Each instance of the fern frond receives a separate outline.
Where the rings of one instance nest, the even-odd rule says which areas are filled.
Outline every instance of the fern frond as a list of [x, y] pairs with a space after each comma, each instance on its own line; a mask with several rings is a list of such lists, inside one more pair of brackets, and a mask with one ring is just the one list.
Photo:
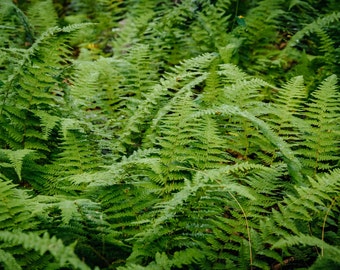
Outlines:
[[[129, 144], [133, 143], [127, 139], [132, 137], [132, 134], [139, 133], [140, 135], [142, 127], [146, 132], [146, 146], [151, 146], [155, 142], [154, 138], [150, 136], [157, 127], [161, 118], [168, 113], [171, 108], [181, 97], [185, 93], [191, 91], [193, 87], [194, 87], [205, 79], [206, 75], [203, 70], [208, 67], [211, 61], [215, 58], [215, 54], [206, 54], [195, 58], [186, 60], [180, 65], [173, 68], [173, 72], [168, 74], [165, 79], [160, 81], [160, 84], [155, 85], [152, 90], [148, 95], [138, 106], [133, 114], [125, 123], [119, 135], [118, 145], [114, 145], [114, 148], [121, 149], [123, 145], [121, 143]], [[170, 98], [172, 98], [170, 103], [165, 106], [160, 106]], [[143, 141], [145, 138], [139, 138], [138, 141]], [[175, 89], [176, 93], [172, 94]]]
[[[112, 28], [112, 32], [114, 33], [112, 43], [112, 48], [115, 53], [115, 55], [120, 56], [124, 55], [128, 51], [130, 47], [136, 45], [137, 43], [141, 44], [140, 40], [142, 39], [143, 35], [147, 30], [150, 22], [155, 15], [154, 8], [162, 5], [158, 5], [158, 1], [146, 1], [142, 3], [138, 2], [132, 2], [128, 4], [132, 6], [130, 7], [124, 15], [124, 20], [120, 21]], [[147, 36], [147, 34], [144, 35]]]
[[[258, 206], [266, 199], [260, 197], [248, 187], [242, 185], [238, 182], [243, 181], [243, 174], [249, 173], [249, 177], [253, 179], [251, 175], [264, 172], [263, 177], [268, 180], [265, 175], [271, 175], [272, 170], [259, 165], [243, 163], [210, 170], [195, 170], [194, 178], [190, 181], [186, 181], [179, 191], [173, 194], [172, 198], [156, 205], [156, 218], [147, 226], [145, 231], [136, 235], [134, 249], [128, 261], [132, 263], [140, 262], [141, 258], [155, 256], [153, 252], [157, 253], [158, 248], [152, 245], [148, 253], [141, 252], [141, 245], [151, 245], [156, 242], [166, 246], [170, 250], [181, 250], [180, 253], [192, 248], [198, 252], [202, 252], [206, 255], [197, 261], [186, 262], [190, 265], [204, 264], [217, 266], [217, 261], [238, 260], [232, 254], [238, 253], [241, 246], [246, 245], [248, 249], [241, 251], [249, 265], [249, 244], [244, 244], [244, 237], [250, 237], [245, 220], [245, 212], [248, 217], [248, 226], [257, 227], [252, 219], [261, 218], [261, 215], [256, 216], [255, 208], [249, 205], [257, 205], [256, 200], [260, 200]], [[238, 235], [232, 235], [237, 227]], [[250, 199], [252, 203], [246, 203]]]
[[57, 160], [51, 164], [45, 166], [45, 180], [47, 180], [44, 184], [45, 194], [55, 194], [59, 192], [69, 192], [73, 193], [77, 190], [81, 190], [85, 187], [79, 184], [70, 186], [68, 183], [73, 175], [89, 173], [100, 170], [99, 166], [98, 166], [100, 158], [97, 154], [98, 149], [96, 143], [89, 139], [92, 134], [88, 134], [85, 129], [87, 128], [86, 124], [80, 122], [72, 119], [64, 119], [61, 124], [61, 129], [59, 149], [59, 153], [54, 158]]
[[60, 267], [66, 266], [69, 264], [78, 269], [88, 270], [90, 268], [76, 256], [74, 252], [74, 248], [76, 243], [68, 246], [64, 246], [61, 240], [60, 240], [55, 237], [50, 238], [47, 232], [41, 237], [34, 233], [10, 232], [6, 231], [2, 231], [0, 234], [0, 241], [6, 242], [18, 245], [23, 245], [24, 248], [29, 249], [33, 249], [37, 251], [42, 255], [48, 251], [54, 256]]
[[23, 159], [28, 155], [34, 151], [32, 150], [27, 149], [17, 150], [15, 151], [2, 149], [0, 151], [1, 152], [9, 159], [10, 163], [13, 167], [20, 181], [22, 180], [22, 176], [21, 171], [22, 171]]
[[102, 210], [99, 204], [83, 196], [74, 197], [58, 195], [50, 196], [40, 195], [35, 198], [37, 204], [35, 214], [43, 224], [46, 224], [45, 229], [52, 235], [63, 241], [63, 243], [68, 245], [76, 241], [77, 245], [74, 250], [78, 256], [84, 258], [86, 263], [92, 266], [103, 263], [104, 259], [95, 252], [93, 252], [93, 247], [104, 252], [104, 246], [110, 249], [112, 244], [110, 240], [109, 225], [105, 214]]
[[[310, 79], [309, 85], [313, 87], [327, 77], [337, 72], [337, 67], [335, 61], [337, 53], [336, 47], [337, 45], [333, 42], [337, 39], [333, 35], [333, 30], [339, 23], [340, 15], [339, 11], [334, 11], [331, 13], [320, 16], [314, 21], [310, 22], [291, 37], [291, 39], [287, 42], [287, 46], [282, 50], [282, 56], [287, 55], [287, 54], [296, 59], [297, 58], [299, 62], [302, 61], [306, 62], [306, 60], [301, 57], [301, 49], [305, 50], [304, 40], [311, 39], [316, 44], [313, 49], [308, 51], [308, 56], [309, 62], [306, 70], [306, 64], [297, 66], [295, 70], [298, 71], [302, 70]], [[307, 70], [311, 70], [308, 73]]]
[[[324, 251], [329, 247], [333, 247], [330, 254], [338, 249], [338, 242], [333, 238], [336, 234], [332, 233], [333, 228], [331, 219], [328, 219], [329, 215], [338, 214], [338, 208], [334, 205], [338, 201], [339, 183], [338, 178], [339, 174], [339, 170], [335, 170], [328, 174], [314, 178], [316, 179], [309, 178], [309, 182], [307, 186], [295, 186], [295, 194], [288, 194], [278, 205], [279, 211], [273, 210], [271, 215], [260, 222], [261, 233], [259, 236], [266, 243], [270, 244], [272, 250], [278, 251], [278, 247], [285, 253], [290, 256], [302, 256], [294, 253], [294, 249], [298, 254], [301, 246], [314, 245], [320, 248], [322, 257], [323, 250], [323, 246], [327, 246]], [[315, 258], [317, 257], [317, 253], [309, 255]], [[310, 229], [312, 224], [314, 224], [312, 232]], [[285, 248], [293, 246], [298, 246], [295, 248]], [[277, 257], [276, 261], [281, 261]], [[330, 231], [329, 234], [324, 231]]]
[[315, 30], [316, 34], [320, 37], [320, 41], [321, 45], [319, 49], [320, 49], [320, 51], [324, 53], [324, 58], [322, 59], [326, 60], [326, 64], [330, 64], [334, 62], [334, 59], [330, 58], [334, 55], [335, 51], [335, 45], [331, 37], [321, 28], [316, 28]]
[[[93, 227], [91, 224], [91, 230], [97, 231], [98, 237], [102, 237], [102, 243], [96, 238], [98, 245], [108, 246], [104, 253], [110, 254], [116, 257], [122, 256], [127, 257], [131, 250], [131, 244], [129, 240], [131, 238], [149, 223], [153, 214], [150, 210], [152, 206], [158, 199], [154, 193], [160, 188], [150, 182], [156, 178], [160, 172], [159, 158], [158, 157], [159, 150], [155, 149], [139, 150], [127, 157], [123, 157], [121, 161], [116, 162], [110, 166], [105, 166], [105, 170], [96, 173], [78, 174], [67, 178], [72, 184], [72, 186], [86, 186], [86, 196], [90, 198], [94, 201], [100, 203], [102, 210], [94, 209], [95, 213], [90, 214], [93, 218]], [[98, 234], [98, 222], [101, 216], [103, 224], [101, 227], [103, 231]], [[73, 225], [79, 227], [79, 224], [84, 222], [83, 218], [78, 217], [78, 221]], [[84, 227], [82, 231], [77, 230], [78, 233], [87, 235], [88, 228]], [[80, 248], [87, 244], [86, 239], [83, 239], [79, 244]], [[71, 202], [65, 202], [65, 207], [70, 203], [74, 209], [78, 211]], [[85, 205], [84, 214], [88, 215], [86, 209], [89, 207]], [[74, 217], [71, 218], [71, 224], [73, 224]], [[69, 212], [69, 207], [64, 208]], [[74, 235], [76, 240], [77, 234]], [[108, 247], [112, 247], [111, 251]]]
[[[270, 69], [272, 68], [276, 57], [278, 53], [273, 44], [277, 36], [277, 31], [279, 27], [280, 17], [285, 13], [283, 5], [285, 1], [277, 0], [264, 0], [256, 3], [256, 6], [252, 8], [245, 14], [236, 14], [236, 16], [243, 16], [246, 23], [246, 27], [241, 25], [235, 28], [232, 33], [242, 39], [242, 44], [240, 49], [239, 56], [243, 61], [245, 70], [252, 74], [258, 74], [261, 76]], [[256, 51], [256, 55], [251, 53]]]
[[[167, 229], [166, 223], [172, 219], [176, 214], [177, 211], [179, 211], [178, 207], [184, 203], [190, 196], [195, 194], [198, 190], [200, 185], [197, 185], [194, 179], [195, 184], [190, 184], [189, 180], [185, 183], [185, 187], [174, 195], [173, 199], [165, 203], [162, 203], [158, 205], [160, 209], [158, 216], [146, 229], [144, 232], [138, 233], [135, 237], [133, 250], [129, 257], [128, 261], [132, 263], [140, 261], [141, 257], [148, 255], [141, 253], [140, 245], [145, 245], [146, 242], [148, 245], [152, 245], [152, 243], [163, 236], [165, 236], [171, 232], [171, 228]], [[152, 248], [152, 252], [157, 252], [158, 248], [154, 247], [156, 248]], [[169, 242], [169, 239], [163, 239], [162, 241], [164, 244], [164, 241]], [[199, 181], [200, 177], [195, 178]]]
[[[230, 9], [231, 1], [226, 1], [218, 2], [214, 4], [201, 1], [200, 11], [197, 13], [195, 23], [193, 23], [190, 30], [194, 33], [192, 37], [196, 44], [200, 44], [200, 48], [202, 52], [209, 51], [217, 51], [222, 48], [227, 44], [230, 39], [230, 35], [224, 30], [229, 27], [230, 15], [226, 12]], [[219, 7], [219, 5], [224, 7]]]
[[150, 89], [156, 82], [158, 75], [155, 71], [157, 71], [159, 63], [157, 63], [157, 60], [152, 59], [151, 54], [150, 47], [145, 45], [137, 45], [132, 47], [127, 56], [126, 60], [130, 63], [131, 67], [126, 73], [126, 78], [125, 80], [127, 84], [125, 87], [127, 88], [126, 90], [130, 95], [134, 94], [136, 99], [139, 100], [143, 97], [147, 96], [151, 89]]
[[169, 103], [169, 108], [172, 112], [163, 120], [160, 129], [161, 138], [158, 143], [162, 149], [160, 155], [161, 157], [163, 181], [162, 185], [166, 191], [166, 192], [171, 193], [172, 188], [176, 189], [177, 188], [176, 182], [181, 183], [186, 178], [190, 179], [190, 172], [186, 172], [185, 167], [191, 167], [191, 163], [195, 167], [195, 153], [196, 149], [195, 145], [197, 141], [196, 135], [190, 131], [197, 129], [199, 125], [197, 121], [190, 121], [189, 115], [194, 112], [195, 107], [190, 99], [192, 98], [188, 94], [181, 100], [179, 100], [174, 109]]
[[1, 193], [0, 202], [1, 207], [0, 216], [1, 223], [0, 228], [3, 230], [7, 230], [14, 226], [23, 230], [34, 229], [38, 223], [32, 219], [32, 211], [33, 203], [30, 199], [28, 195], [24, 190], [20, 190], [7, 179], [2, 175], [0, 173], [0, 189]]
[[304, 80], [302, 76], [298, 76], [291, 79], [279, 90], [277, 96], [279, 97], [275, 101], [279, 104], [280, 108], [280, 114], [286, 112], [284, 116], [281, 116], [282, 118], [288, 114], [289, 114], [287, 121], [292, 116], [299, 116], [299, 112], [303, 109], [301, 108], [303, 103], [307, 97], [307, 92], [304, 85]]
[[[98, 266], [103, 269], [261, 269], [299, 267], [319, 266], [340, 265], [332, 257], [338, 255], [339, 241], [339, 104], [338, 82], [335, 75], [339, 70], [337, 65], [339, 8], [335, 2], [266, 0], [257, 1], [215, 0], [142, 0], [108, 0], [18, 1], [2, 0], [0, 5], [0, 198], [0, 267], [32, 270], [88, 268]], [[317, 89], [313, 87], [327, 76]]]
[[301, 155], [301, 160], [305, 167], [306, 173], [316, 175], [315, 173], [327, 171], [337, 166], [339, 160], [339, 156], [336, 149], [339, 145], [339, 126], [337, 123], [339, 119], [339, 94], [337, 90], [337, 77], [333, 75], [323, 81], [319, 88], [312, 93], [310, 102], [309, 103], [304, 114], [306, 117], [305, 124], [300, 126], [301, 132], [302, 132], [300, 146], [297, 152], [300, 157]]
[[16, 261], [14, 257], [8, 252], [6, 252], [0, 249], [0, 261], [5, 270], [21, 270], [22, 268]]
[[249, 110], [254, 113], [258, 113], [258, 108], [265, 105], [260, 101], [262, 101], [261, 92], [261, 88], [266, 87], [271, 87], [271, 85], [264, 81], [257, 78], [253, 78], [248, 80], [239, 79], [229, 86], [224, 87], [224, 92], [226, 103], [238, 106], [242, 109]]
[[335, 261], [336, 262], [340, 264], [340, 249], [331, 245], [330, 245], [319, 239], [315, 237], [301, 234], [294, 236], [290, 236], [285, 239], [283, 239], [279, 240], [276, 244], [274, 244], [272, 248], [281, 248], [285, 246], [304, 245], [316, 246], [319, 248], [324, 250], [325, 254], [324, 256]]
[[53, 4], [51, 0], [43, 0], [45, 1], [40, 1], [30, 5], [27, 11], [27, 16], [30, 23], [32, 27], [35, 31], [37, 34], [42, 33], [51, 27], [55, 27], [57, 24], [57, 14], [54, 8]]
[[[36, 38], [32, 26], [24, 12], [19, 8], [11, 1], [6, 0], [1, 3], [0, 9], [3, 16], [1, 21], [6, 26], [0, 30], [4, 30], [5, 36], [5, 45], [8, 41], [14, 47], [18, 46], [16, 45], [23, 46], [25, 42], [27, 46], [32, 44]], [[12, 37], [19, 32], [20, 34], [11, 41]], [[13, 29], [10, 25], [14, 26]], [[9, 29], [9, 33], [7, 32]], [[18, 31], [16, 30], [21, 29]]]
[[319, 27], [323, 28], [335, 22], [339, 21], [340, 17], [340, 12], [333, 12], [333, 13], [320, 17], [311, 23], [306, 26], [302, 29], [296, 33], [294, 35], [290, 40], [286, 47], [287, 49], [290, 47], [297, 45], [300, 39], [301, 40], [305, 35], [309, 35], [315, 31], [315, 29], [319, 29]]
[[[301, 118], [303, 117], [303, 109], [304, 103], [307, 98], [307, 91], [304, 85], [304, 80], [302, 76], [298, 76], [293, 78], [286, 83], [283, 87], [278, 90], [277, 96], [271, 109], [267, 115], [263, 117], [268, 123], [283, 140], [291, 145], [292, 151], [298, 145], [301, 139], [301, 133], [298, 127], [304, 124], [304, 122]], [[277, 158], [276, 149], [268, 145], [267, 151], [272, 153], [270, 164]]]
[[217, 104], [215, 103], [222, 104], [223, 102], [223, 93], [222, 86], [218, 72], [218, 65], [217, 58], [216, 60], [212, 62], [205, 84], [202, 95], [196, 99], [196, 102], [203, 102], [203, 106], [210, 106], [213, 104]]
[[287, 164], [289, 172], [296, 181], [301, 182], [302, 180], [302, 176], [300, 171], [301, 169], [301, 165], [298, 159], [294, 155], [294, 154], [286, 143], [282, 139], [281, 137], [277, 136], [267, 124], [262, 120], [256, 117], [247, 111], [243, 111], [239, 108], [235, 106], [226, 105], [222, 105], [214, 109], [206, 110], [196, 113], [197, 116], [216, 114], [235, 115], [243, 117], [249, 121], [260, 130], [270, 143], [279, 149], [283, 156], [285, 161]]
[[56, 123], [60, 114], [59, 102], [56, 98], [53, 91], [61, 73], [64, 68], [62, 62], [69, 52], [66, 43], [70, 31], [75, 31], [85, 26], [83, 25], [75, 25], [63, 28], [54, 27], [47, 30], [34, 42], [31, 47], [24, 51], [18, 63], [14, 63], [15, 68], [12, 73], [1, 87], [0, 114], [0, 120], [2, 124], [1, 131], [1, 140], [13, 149], [19, 149], [23, 148], [36, 149], [44, 153], [48, 152], [50, 147], [48, 140], [39, 134], [43, 130], [48, 133], [55, 126], [51, 123], [47, 129], [45, 118], [53, 119], [52, 123]]

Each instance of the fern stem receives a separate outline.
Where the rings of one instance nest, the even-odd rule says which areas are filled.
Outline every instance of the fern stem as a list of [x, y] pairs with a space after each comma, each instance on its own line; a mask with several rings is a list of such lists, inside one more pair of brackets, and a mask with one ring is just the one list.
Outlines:
[[[336, 201], [339, 197], [335, 197], [332, 201], [332, 202], [328, 209], [323, 221], [322, 230], [322, 235], [321, 240], [324, 241], [325, 230], [326, 222], [328, 216], [330, 212], [330, 211], [334, 205]], [[324, 248], [321, 248], [321, 256], [324, 256]]]
[[250, 230], [248, 222], [247, 216], [243, 208], [235, 196], [229, 191], [228, 190], [229, 195], [234, 199], [240, 208], [242, 212], [245, 219], [247, 231], [248, 236], [249, 250], [250, 260], [250, 264], [251, 270], [253, 269], [252, 264], [253, 264], [253, 260], [251, 240]]

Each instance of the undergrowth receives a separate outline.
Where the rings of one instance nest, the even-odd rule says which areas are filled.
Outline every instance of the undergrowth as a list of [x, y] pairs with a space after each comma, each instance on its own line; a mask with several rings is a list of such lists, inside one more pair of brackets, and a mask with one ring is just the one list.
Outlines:
[[340, 179], [339, 72], [339, 27], [340, 11], [337, 1], [267, 0], [250, 1], [228, 0], [187, 0], [177, 1], [145, 0], [109, 0], [17, 1], [3, 0], [0, 5], [0, 264], [2, 269], [250, 269], [338, 269], [340, 265], [339, 206]]

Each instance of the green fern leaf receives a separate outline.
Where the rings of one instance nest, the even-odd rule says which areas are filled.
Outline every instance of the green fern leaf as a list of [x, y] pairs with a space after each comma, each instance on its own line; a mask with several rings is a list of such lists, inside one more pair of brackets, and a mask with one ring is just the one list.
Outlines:
[[77, 269], [81, 269], [86, 270], [91, 269], [77, 257], [74, 252], [75, 243], [71, 245], [67, 246], [63, 245], [62, 241], [54, 237], [50, 238], [47, 232], [41, 237], [36, 234], [32, 233], [12, 232], [4, 231], [0, 233], [0, 239], [6, 242], [23, 245], [24, 248], [29, 249], [33, 249], [37, 251], [42, 255], [49, 251], [55, 258], [58, 262], [60, 267], [67, 266], [65, 265], [70, 264]]
[[52, 1], [48, 0], [43, 1], [37, 2], [32, 5], [30, 5], [27, 11], [27, 16], [29, 21], [32, 26], [33, 29], [38, 33], [42, 33], [49, 28], [57, 25], [57, 14], [52, 3]]
[[11, 254], [0, 249], [0, 262], [2, 262], [5, 270], [21, 270], [22, 268], [16, 261], [14, 257]]
[[286, 48], [289, 48], [290, 46], [294, 46], [302, 39], [304, 35], [308, 35], [312, 33], [315, 29], [320, 27], [323, 28], [337, 21], [339, 21], [340, 17], [340, 13], [338, 12], [334, 12], [328, 15], [325, 15], [319, 18], [313, 22], [304, 27], [304, 28], [296, 33], [290, 40]]
[[215, 109], [207, 110], [200, 112], [196, 114], [198, 116], [208, 114], [216, 114], [235, 115], [243, 117], [248, 120], [262, 131], [264, 136], [268, 139], [271, 144], [272, 144], [280, 150], [284, 158], [287, 163], [289, 172], [294, 179], [298, 182], [303, 182], [302, 176], [300, 171], [301, 169], [301, 165], [298, 159], [294, 155], [290, 148], [280, 137], [276, 135], [268, 125], [262, 120], [256, 117], [249, 112], [240, 110], [238, 107], [234, 106], [227, 105], [223, 105]]
[[25, 157], [33, 152], [33, 150], [25, 149], [13, 151], [11, 150], [7, 150], [1, 149], [0, 152], [4, 153], [8, 158], [10, 162], [13, 166], [16, 173], [20, 181], [22, 180], [22, 173], [21, 175], [23, 160]]
[[306, 116], [305, 125], [300, 125], [301, 133], [302, 131], [300, 146], [297, 152], [301, 158], [306, 170], [309, 175], [316, 175], [317, 172], [322, 172], [330, 170], [336, 166], [339, 160], [339, 156], [336, 150], [339, 144], [339, 127], [337, 123], [339, 119], [338, 113], [339, 103], [339, 95], [337, 91], [337, 77], [333, 75], [324, 80], [323, 82], [317, 90], [312, 93], [312, 97], [304, 114]]
[[316, 246], [321, 249], [325, 251], [323, 251], [325, 257], [330, 258], [334, 261], [338, 263], [340, 263], [340, 249], [337, 247], [332, 246], [317, 238], [312, 236], [300, 234], [299, 235], [287, 237], [286, 239], [282, 239], [277, 242], [277, 243], [273, 245], [272, 249], [285, 246], [303, 245]]

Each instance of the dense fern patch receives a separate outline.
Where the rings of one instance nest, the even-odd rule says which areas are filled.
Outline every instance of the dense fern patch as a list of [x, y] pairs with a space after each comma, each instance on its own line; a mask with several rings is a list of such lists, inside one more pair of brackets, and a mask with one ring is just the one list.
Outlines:
[[253, 269], [338, 269], [340, 265], [339, 203], [340, 181], [340, 154], [339, 29], [340, 11], [338, 2], [265, 0], [251, 1], [227, 0], [196, 0], [168, 1], [158, 0], [128, 1], [48, 0], [16, 1], [2, 0], [0, 6], [0, 269]]

